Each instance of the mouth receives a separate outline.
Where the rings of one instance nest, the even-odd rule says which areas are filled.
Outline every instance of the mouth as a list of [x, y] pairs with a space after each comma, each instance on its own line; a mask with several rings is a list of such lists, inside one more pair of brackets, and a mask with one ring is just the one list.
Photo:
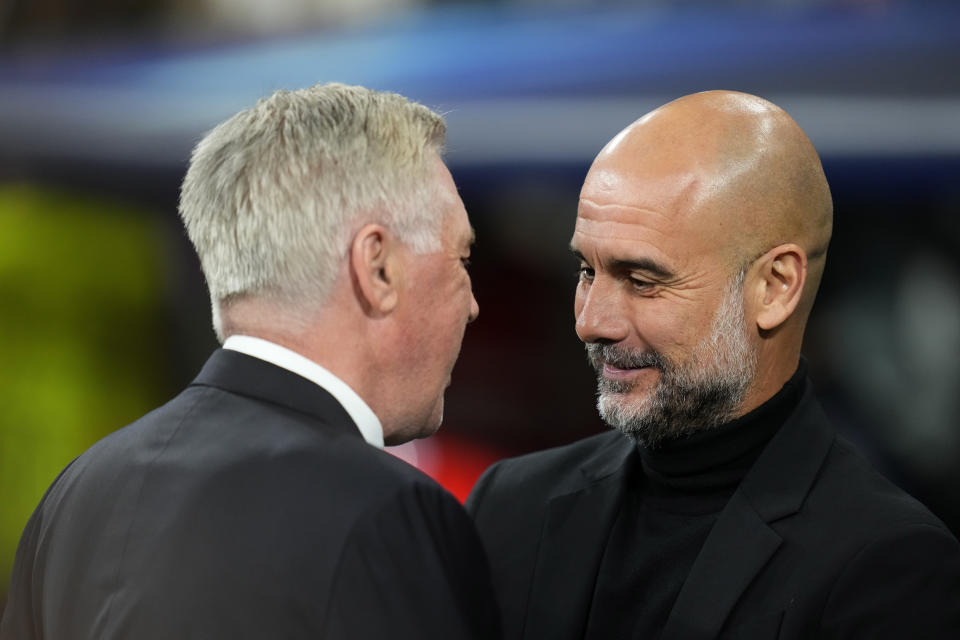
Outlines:
[[626, 348], [615, 345], [588, 343], [586, 347], [588, 360], [602, 382], [606, 382], [605, 388], [609, 390], [616, 388], [627, 390], [637, 385], [654, 383], [655, 379], [646, 380], [662, 372], [665, 361], [659, 354], [651, 349], [643, 350]]
[[628, 367], [619, 367], [609, 363], [605, 362], [602, 368], [602, 374], [604, 378], [618, 381], [631, 379], [639, 375], [644, 371], [653, 368], [652, 366]]

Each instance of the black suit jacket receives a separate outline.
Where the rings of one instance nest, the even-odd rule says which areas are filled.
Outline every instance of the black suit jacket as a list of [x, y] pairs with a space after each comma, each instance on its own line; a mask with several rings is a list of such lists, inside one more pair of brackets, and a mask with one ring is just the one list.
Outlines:
[[[944, 525], [919, 503], [884, 479], [831, 429], [808, 387], [797, 409], [765, 449], [718, 518], [683, 585], [661, 636], [662, 640], [698, 640], [712, 638], [777, 638], [795, 640], [815, 638], [960, 638], [960, 546]], [[602, 554], [623, 493], [626, 471], [637, 455], [633, 442], [611, 431], [567, 446], [497, 463], [482, 476], [467, 502], [487, 551], [507, 638], [565, 640], [583, 637]]]
[[174, 400], [98, 443], [68, 466], [51, 486], [26, 527], [17, 553], [7, 609], [0, 630], [2, 640], [317, 638], [491, 638], [499, 634], [487, 566], [472, 523], [455, 499], [418, 470], [366, 443], [342, 406], [310, 380], [236, 351], [215, 351], [195, 381]]

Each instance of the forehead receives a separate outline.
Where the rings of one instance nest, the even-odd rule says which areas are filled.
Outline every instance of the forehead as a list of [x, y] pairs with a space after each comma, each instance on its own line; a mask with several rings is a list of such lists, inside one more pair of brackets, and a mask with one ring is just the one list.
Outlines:
[[716, 250], [716, 243], [711, 243], [700, 210], [702, 206], [701, 184], [693, 172], [655, 167], [651, 170], [629, 170], [612, 163], [597, 163], [591, 168], [581, 192], [572, 246], [585, 254], [589, 251], [609, 254], [613, 259], [648, 258], [680, 270], [685, 262], [706, 258]]
[[666, 246], [668, 238], [666, 231], [659, 229], [663, 226], [660, 214], [656, 212], [634, 207], [615, 204], [602, 204], [581, 197], [572, 244], [573, 248], [585, 253], [590, 252], [610, 252], [615, 257], [627, 257], [633, 255], [646, 255], [663, 260], [671, 254], [670, 247]]
[[474, 237], [474, 232], [470, 224], [464, 205], [451, 175], [449, 171], [439, 156], [435, 155], [431, 160], [435, 178], [437, 204], [444, 221], [444, 228], [450, 235], [455, 243], [472, 244]]

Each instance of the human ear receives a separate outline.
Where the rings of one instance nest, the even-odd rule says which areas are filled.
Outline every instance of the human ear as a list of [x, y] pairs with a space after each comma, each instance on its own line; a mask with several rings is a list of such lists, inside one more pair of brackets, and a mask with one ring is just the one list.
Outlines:
[[376, 315], [385, 315], [391, 313], [396, 306], [398, 298], [398, 286], [401, 274], [398, 253], [398, 243], [392, 234], [383, 225], [369, 224], [361, 228], [354, 237], [351, 243], [349, 253], [349, 262], [355, 286], [355, 291], [364, 309]]
[[759, 275], [758, 300], [756, 319], [758, 327], [762, 330], [772, 330], [783, 324], [796, 309], [801, 299], [807, 275], [807, 259], [806, 252], [796, 244], [785, 244], [772, 248], [758, 260]]

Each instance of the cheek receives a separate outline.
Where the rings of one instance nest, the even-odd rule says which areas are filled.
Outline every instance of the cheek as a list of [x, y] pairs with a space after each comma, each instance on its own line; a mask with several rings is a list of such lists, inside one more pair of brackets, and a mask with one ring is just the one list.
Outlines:
[[575, 318], [579, 318], [583, 309], [586, 297], [586, 290], [585, 286], [582, 282], [578, 282], [575, 290], [574, 301], [574, 310]]
[[468, 301], [471, 299], [473, 292], [472, 282], [469, 275], [465, 275], [460, 279], [460, 283], [458, 288], [460, 299]]
[[639, 337], [654, 348], [666, 352], [691, 346], [699, 341], [698, 336], [701, 331], [701, 319], [683, 308], [673, 304], [668, 300], [640, 300], [632, 306], [629, 313], [630, 321]]

